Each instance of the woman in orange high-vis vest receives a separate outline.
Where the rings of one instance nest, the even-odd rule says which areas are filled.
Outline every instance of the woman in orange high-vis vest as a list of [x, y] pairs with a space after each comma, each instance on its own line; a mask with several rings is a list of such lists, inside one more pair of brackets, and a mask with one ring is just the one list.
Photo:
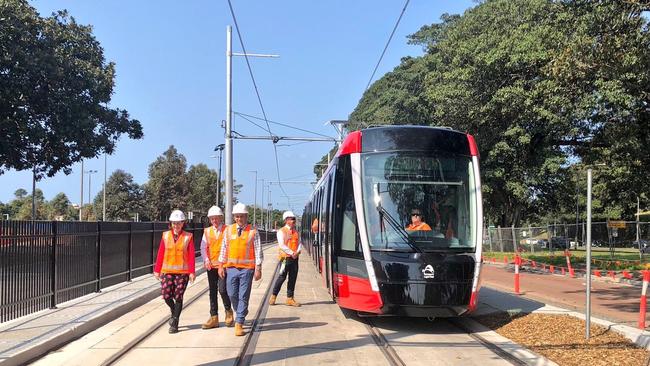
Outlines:
[[432, 231], [431, 227], [423, 221], [423, 215], [419, 209], [413, 209], [411, 212], [411, 223], [405, 229], [408, 231]]
[[244, 336], [243, 324], [248, 311], [248, 306], [253, 280], [260, 280], [262, 276], [263, 253], [261, 247], [261, 242], [257, 230], [248, 223], [248, 211], [243, 203], [234, 204], [232, 213], [235, 223], [226, 228], [219, 258], [220, 265], [219, 270], [219, 276], [227, 279], [227, 291], [236, 314], [235, 321], [235, 336]]
[[223, 237], [226, 227], [223, 223], [223, 211], [217, 206], [212, 206], [208, 211], [208, 217], [211, 223], [210, 227], [204, 229], [201, 245], [201, 253], [205, 269], [207, 270], [209, 289], [210, 317], [202, 326], [202, 329], [218, 328], [219, 324], [217, 291], [220, 295], [225, 309], [225, 325], [229, 327], [233, 326], [234, 322], [233, 312], [231, 306], [231, 302], [227, 292], [226, 283], [226, 278], [219, 278], [218, 271], [219, 264], [218, 259], [223, 241]]
[[290, 306], [295, 306], [299, 308], [300, 304], [294, 300], [294, 296], [295, 284], [297, 279], [299, 257], [302, 247], [300, 240], [300, 236], [296, 229], [296, 219], [295, 214], [291, 211], [284, 211], [283, 216], [286, 225], [277, 231], [277, 238], [279, 246], [279, 256], [282, 263], [280, 273], [275, 283], [271, 297], [269, 301], [269, 305], [275, 305], [276, 299], [282, 285], [288, 276], [287, 291], [287, 297], [286, 304]]
[[169, 322], [169, 333], [177, 333], [180, 315], [183, 307], [183, 296], [188, 284], [194, 281], [195, 277], [195, 257], [193, 235], [182, 230], [185, 222], [185, 216], [183, 212], [179, 210], [174, 210], [171, 214], [169, 218], [171, 230], [163, 232], [154, 269], [154, 276], [161, 281], [162, 293], [163, 298], [170, 309], [171, 315]]

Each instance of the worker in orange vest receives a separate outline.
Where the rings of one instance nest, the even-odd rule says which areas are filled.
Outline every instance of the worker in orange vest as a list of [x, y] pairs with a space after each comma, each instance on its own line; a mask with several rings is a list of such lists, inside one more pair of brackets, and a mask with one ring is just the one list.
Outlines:
[[279, 257], [282, 262], [279, 276], [276, 281], [273, 290], [272, 295], [269, 301], [269, 305], [275, 305], [277, 296], [280, 291], [282, 285], [288, 276], [287, 291], [287, 297], [286, 304], [290, 306], [300, 307], [300, 303], [296, 302], [294, 298], [295, 283], [296, 283], [299, 266], [299, 257], [302, 247], [299, 234], [296, 229], [296, 219], [295, 214], [291, 211], [285, 211], [283, 214], [283, 219], [285, 223], [284, 227], [277, 231], [277, 238], [279, 246]]
[[227, 279], [227, 291], [236, 314], [235, 319], [235, 336], [241, 336], [245, 335], [243, 328], [245, 318], [248, 313], [248, 307], [252, 286], [253, 279], [257, 281], [262, 278], [262, 269], [263, 255], [260, 238], [257, 230], [248, 223], [248, 211], [243, 203], [234, 204], [232, 213], [235, 223], [225, 229], [222, 247], [219, 257], [219, 276]]
[[211, 223], [210, 227], [204, 229], [201, 245], [201, 254], [203, 261], [205, 270], [206, 268], [209, 288], [210, 318], [202, 325], [202, 329], [206, 329], [217, 328], [219, 325], [217, 291], [220, 295], [225, 309], [225, 324], [228, 328], [234, 325], [234, 318], [230, 299], [227, 292], [226, 283], [226, 278], [219, 278], [218, 271], [219, 264], [218, 259], [223, 241], [223, 235], [226, 227], [223, 223], [223, 211], [217, 206], [212, 206], [208, 211], [208, 217]]
[[177, 333], [180, 315], [183, 307], [183, 296], [188, 284], [194, 282], [195, 276], [195, 252], [193, 238], [193, 234], [183, 231], [186, 218], [183, 212], [179, 210], [173, 210], [169, 218], [171, 230], [163, 232], [153, 273], [157, 280], [161, 281], [162, 295], [165, 302], [170, 308], [171, 316], [169, 322], [169, 333]]
[[432, 231], [431, 227], [423, 221], [423, 217], [422, 212], [418, 209], [413, 209], [411, 212], [411, 223], [406, 228], [407, 231]]

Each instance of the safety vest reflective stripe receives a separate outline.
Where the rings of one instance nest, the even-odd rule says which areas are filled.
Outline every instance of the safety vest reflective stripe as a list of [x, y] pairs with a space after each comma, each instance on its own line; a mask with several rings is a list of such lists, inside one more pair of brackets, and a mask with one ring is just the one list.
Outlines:
[[[284, 236], [285, 245], [294, 252], [296, 252], [298, 248], [299, 244], [299, 236], [297, 231], [293, 229], [293, 234], [291, 229], [285, 226], [280, 229], [283, 232]], [[279, 252], [280, 258], [285, 258], [290, 256], [280, 248]]]
[[233, 224], [225, 231], [228, 235], [227, 240], [228, 244], [226, 256], [226, 262], [225, 267], [233, 267], [255, 269], [255, 254], [254, 241], [257, 234], [256, 230], [251, 228], [251, 225], [247, 225], [242, 231], [240, 236], [237, 235], [237, 224]]
[[217, 266], [219, 264], [218, 259], [221, 249], [223, 241], [223, 234], [226, 228], [223, 224], [219, 230], [213, 226], [204, 229], [204, 234], [207, 240], [209, 260], [213, 266]]
[[178, 239], [174, 242], [172, 230], [163, 233], [163, 240], [165, 247], [165, 252], [161, 272], [166, 273], [187, 273], [189, 270], [189, 266], [185, 259], [185, 252], [192, 237], [192, 233], [182, 232]]

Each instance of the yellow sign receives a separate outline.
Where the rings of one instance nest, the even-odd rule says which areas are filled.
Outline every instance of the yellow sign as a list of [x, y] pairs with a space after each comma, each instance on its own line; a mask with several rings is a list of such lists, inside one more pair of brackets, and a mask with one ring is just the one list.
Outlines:
[[624, 221], [611, 221], [611, 220], [607, 222], [607, 226], [610, 228], [620, 228], [625, 229], [626, 227], [626, 222]]

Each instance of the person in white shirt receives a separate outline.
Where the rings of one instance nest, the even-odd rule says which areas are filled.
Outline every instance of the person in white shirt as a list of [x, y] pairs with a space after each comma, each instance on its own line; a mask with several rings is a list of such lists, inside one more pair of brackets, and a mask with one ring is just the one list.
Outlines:
[[302, 244], [300, 240], [300, 236], [296, 229], [296, 217], [292, 211], [284, 211], [283, 218], [286, 225], [277, 231], [277, 238], [279, 246], [279, 257], [282, 262], [280, 273], [275, 283], [271, 297], [269, 301], [269, 305], [275, 305], [278, 293], [287, 277], [289, 278], [287, 285], [287, 296], [286, 305], [298, 307], [301, 305], [294, 300], [294, 292], [299, 266], [299, 255], [302, 248]]
[[209, 288], [210, 318], [202, 325], [202, 329], [206, 329], [217, 328], [219, 325], [217, 291], [220, 295], [225, 309], [225, 324], [228, 328], [234, 325], [234, 318], [230, 299], [227, 292], [226, 283], [226, 278], [219, 278], [218, 273], [219, 262], [218, 258], [220, 254], [223, 241], [223, 237], [226, 227], [223, 223], [223, 211], [217, 206], [212, 206], [208, 212], [208, 217], [211, 223], [210, 227], [204, 229], [201, 245], [201, 254], [203, 261], [203, 265], [207, 272]]

